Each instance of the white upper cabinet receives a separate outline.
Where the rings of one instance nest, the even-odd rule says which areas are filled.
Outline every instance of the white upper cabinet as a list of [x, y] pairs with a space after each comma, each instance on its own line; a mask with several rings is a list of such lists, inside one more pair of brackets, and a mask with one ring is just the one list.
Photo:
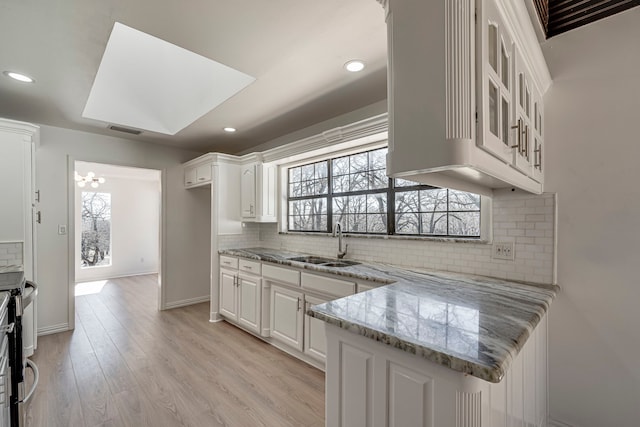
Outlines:
[[210, 185], [212, 181], [212, 159], [210, 155], [204, 155], [188, 162], [183, 165], [184, 169], [184, 187], [189, 188]]
[[[541, 150], [536, 151], [535, 104], [542, 111], [543, 94], [552, 82], [524, 2], [508, 0], [441, 0], [435, 1], [389, 0], [380, 2], [387, 7], [388, 50], [389, 151], [387, 165], [387, 174], [436, 186], [452, 188], [491, 196], [494, 188], [516, 187], [534, 193], [542, 193], [542, 170], [533, 168]], [[520, 98], [519, 74], [523, 75], [523, 97]], [[540, 128], [537, 143], [542, 144], [544, 131]]]
[[35, 280], [35, 236], [36, 228], [34, 222], [36, 215], [35, 182], [34, 154], [39, 137], [39, 128], [34, 125], [0, 118], [0, 198], [1, 202], [0, 215], [0, 242], [23, 242], [23, 266], [27, 280]]
[[273, 164], [263, 163], [259, 161], [253, 161], [242, 166], [241, 173], [241, 209], [243, 221], [252, 222], [277, 222], [276, 210], [277, 184], [276, 186], [277, 172], [277, 166]]
[[484, 41], [478, 48], [481, 60], [480, 66], [481, 74], [481, 97], [482, 107], [480, 111], [482, 115], [481, 132], [478, 136], [478, 145], [505, 162], [512, 162], [513, 152], [511, 140], [513, 116], [512, 108], [513, 98], [513, 90], [514, 48], [511, 36], [507, 31], [493, 3], [489, 3], [486, 12], [486, 18], [483, 23], [478, 29]]
[[242, 218], [245, 220], [254, 219], [256, 215], [255, 206], [256, 208], [256, 175], [257, 163], [252, 163], [247, 165], [242, 166], [241, 173], [241, 206]]

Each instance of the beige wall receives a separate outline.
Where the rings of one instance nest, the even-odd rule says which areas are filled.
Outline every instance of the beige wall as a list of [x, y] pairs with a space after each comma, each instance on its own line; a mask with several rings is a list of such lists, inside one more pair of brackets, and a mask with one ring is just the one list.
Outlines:
[[41, 192], [41, 203], [37, 206], [42, 213], [42, 223], [37, 228], [37, 263], [39, 290], [38, 319], [40, 332], [51, 332], [65, 329], [68, 321], [69, 249], [68, 235], [57, 235], [58, 224], [67, 224], [69, 211], [68, 176], [68, 156], [77, 160], [162, 170], [165, 182], [164, 195], [168, 208], [165, 213], [165, 245], [166, 277], [161, 278], [167, 303], [171, 303], [205, 297], [209, 295], [209, 266], [210, 198], [184, 189], [181, 163], [197, 156], [197, 153], [123, 139], [46, 126], [42, 126], [40, 146], [36, 153], [36, 186]]
[[558, 282], [562, 289], [550, 312], [550, 410], [553, 418], [574, 426], [589, 427], [618, 426], [640, 426], [640, 279], [640, 259], [638, 249], [640, 242], [640, 131], [640, 7], [553, 38], [542, 45], [553, 79], [553, 84], [545, 98], [547, 124], [546, 133], [547, 191], [558, 191]]

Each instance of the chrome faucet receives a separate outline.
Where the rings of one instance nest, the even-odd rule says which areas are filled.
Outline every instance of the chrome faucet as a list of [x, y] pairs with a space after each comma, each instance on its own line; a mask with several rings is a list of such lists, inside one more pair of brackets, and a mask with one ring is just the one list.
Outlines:
[[338, 237], [338, 250], [337, 257], [340, 259], [344, 258], [347, 252], [348, 246], [348, 244], [345, 244], [344, 251], [342, 249], [342, 228], [340, 223], [336, 223], [333, 230], [333, 237]]

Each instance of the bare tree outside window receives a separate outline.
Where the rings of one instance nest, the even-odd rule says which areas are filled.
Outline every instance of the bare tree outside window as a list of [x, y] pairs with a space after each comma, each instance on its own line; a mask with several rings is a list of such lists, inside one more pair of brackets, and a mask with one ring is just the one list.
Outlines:
[[380, 148], [305, 165], [289, 168], [288, 197], [288, 230], [295, 231], [329, 232], [335, 223], [341, 223], [343, 231], [351, 233], [441, 236], [478, 238], [480, 234], [480, 195], [443, 188], [438, 188], [402, 179], [390, 179], [386, 174], [386, 162], [387, 148]]
[[81, 198], [82, 202], [81, 211], [82, 228], [81, 237], [81, 267], [85, 268], [99, 266], [106, 266], [111, 265], [111, 193], [82, 192]]

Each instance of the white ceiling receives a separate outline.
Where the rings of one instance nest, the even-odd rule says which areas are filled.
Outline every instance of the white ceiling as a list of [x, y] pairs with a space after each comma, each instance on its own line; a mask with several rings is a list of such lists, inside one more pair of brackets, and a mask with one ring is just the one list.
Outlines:
[[[386, 95], [386, 29], [383, 10], [376, 0], [232, 0], [186, 0], [179, 2], [172, 0], [0, 0], [0, 71], [9, 70], [20, 71], [37, 79], [35, 84], [19, 84], [0, 74], [0, 116], [9, 118], [170, 145], [201, 151], [239, 152], [277, 137], [383, 99]], [[107, 129], [108, 123], [81, 117], [110, 34], [116, 21], [255, 77], [256, 81], [242, 91], [173, 136], [150, 132], [132, 136]], [[345, 71], [341, 65], [353, 58], [363, 59], [368, 64], [364, 72], [353, 74]], [[236, 134], [227, 134], [221, 129], [226, 126], [238, 127]]]

